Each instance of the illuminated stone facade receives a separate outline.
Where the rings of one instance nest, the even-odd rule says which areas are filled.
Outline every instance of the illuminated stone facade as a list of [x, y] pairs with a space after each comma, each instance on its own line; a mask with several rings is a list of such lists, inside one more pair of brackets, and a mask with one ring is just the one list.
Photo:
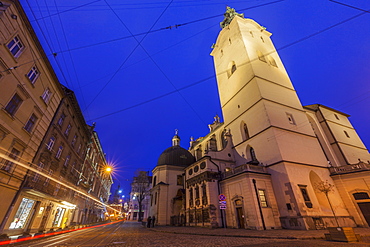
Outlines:
[[[230, 16], [220, 33], [211, 53], [214, 60], [224, 123], [216, 116], [208, 135], [191, 141], [189, 152], [195, 157], [196, 161], [176, 171], [170, 167], [155, 167], [153, 171], [153, 183], [152, 196], [159, 200], [157, 191], [161, 186], [171, 193], [166, 201], [160, 200], [152, 214], [166, 215], [167, 219], [157, 223], [162, 224], [189, 225], [254, 229], [321, 229], [331, 226], [369, 226], [370, 218], [368, 214], [370, 206], [369, 178], [370, 155], [348, 119], [348, 115], [321, 105], [302, 106], [281, 60], [270, 38], [271, 34], [253, 20], [230, 14], [224, 17]], [[181, 175], [184, 183], [181, 189], [176, 182]], [[331, 189], [326, 194], [322, 187]]]
[[93, 126], [87, 126], [73, 92], [60, 84], [45, 53], [40, 44], [19, 2], [20, 1], [1, 1], [0, 10], [0, 40], [2, 44], [0, 49], [0, 193], [2, 197], [0, 204], [0, 234], [16, 235], [47, 231], [100, 221], [105, 219], [106, 205], [112, 181], [111, 175], [103, 173], [107, 163], [96, 132]]

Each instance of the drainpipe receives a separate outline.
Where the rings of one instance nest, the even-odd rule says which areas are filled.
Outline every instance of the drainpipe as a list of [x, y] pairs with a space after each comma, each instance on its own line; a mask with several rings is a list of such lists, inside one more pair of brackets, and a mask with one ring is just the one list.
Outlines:
[[256, 184], [256, 180], [254, 179], [252, 179], [252, 183], [253, 181], [255, 191], [258, 204], [261, 218], [262, 223], [264, 231], [265, 229], [266, 231], [265, 221], [264, 223], [264, 218], [261, 205], [260, 202], [258, 193]]
[[[221, 214], [222, 228], [226, 228], [226, 224], [224, 214], [224, 210], [221, 210], [220, 208]], [[208, 157], [211, 163], [212, 163], [217, 167], [218, 171], [218, 173], [221, 179], [221, 172], [219, 166], [220, 165], [218, 165], [214, 162], [213, 162], [211, 157], [209, 156], [205, 156], [203, 157]], [[219, 185], [219, 181], [217, 178], [217, 183], [218, 195], [222, 194], [221, 193], [220, 184]]]

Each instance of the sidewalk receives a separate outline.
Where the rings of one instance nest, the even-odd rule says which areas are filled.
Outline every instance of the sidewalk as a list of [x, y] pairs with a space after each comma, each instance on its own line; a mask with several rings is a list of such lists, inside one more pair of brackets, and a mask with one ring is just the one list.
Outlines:
[[[149, 229], [153, 231], [170, 233], [181, 234], [195, 235], [218, 236], [242, 237], [247, 238], [258, 238], [281, 239], [325, 239], [324, 234], [329, 232], [326, 230], [288, 230], [284, 229], [264, 230], [251, 230], [241, 229], [219, 228], [213, 229], [201, 227], [185, 227], [163, 226], [158, 226]], [[360, 234], [363, 240], [370, 240], [370, 228], [354, 228], [355, 234]]]

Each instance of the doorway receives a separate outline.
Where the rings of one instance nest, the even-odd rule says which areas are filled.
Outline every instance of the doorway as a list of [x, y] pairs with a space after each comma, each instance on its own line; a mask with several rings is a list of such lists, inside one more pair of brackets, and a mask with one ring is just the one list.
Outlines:
[[244, 217], [243, 208], [241, 207], [237, 207], [236, 210], [237, 216], [237, 220], [238, 228], [245, 228], [244, 223]]

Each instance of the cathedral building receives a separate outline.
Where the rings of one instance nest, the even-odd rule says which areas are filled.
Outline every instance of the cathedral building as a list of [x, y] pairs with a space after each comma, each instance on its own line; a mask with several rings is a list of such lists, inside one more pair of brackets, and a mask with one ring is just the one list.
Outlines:
[[177, 225], [257, 229], [322, 229], [332, 226], [368, 227], [370, 223], [370, 189], [370, 155], [348, 119], [349, 115], [319, 104], [302, 106], [281, 60], [270, 38], [271, 33], [254, 21], [236, 13], [234, 9], [228, 8], [218, 37], [211, 54], [214, 59], [219, 93], [224, 123], [216, 116], [213, 123], [209, 125], [210, 131], [206, 136], [191, 141], [189, 150], [180, 147], [180, 138], [177, 133], [173, 139], [173, 145], [162, 153], [153, 172], [153, 187], [151, 191], [152, 200], [150, 215], [155, 216], [159, 225]]

